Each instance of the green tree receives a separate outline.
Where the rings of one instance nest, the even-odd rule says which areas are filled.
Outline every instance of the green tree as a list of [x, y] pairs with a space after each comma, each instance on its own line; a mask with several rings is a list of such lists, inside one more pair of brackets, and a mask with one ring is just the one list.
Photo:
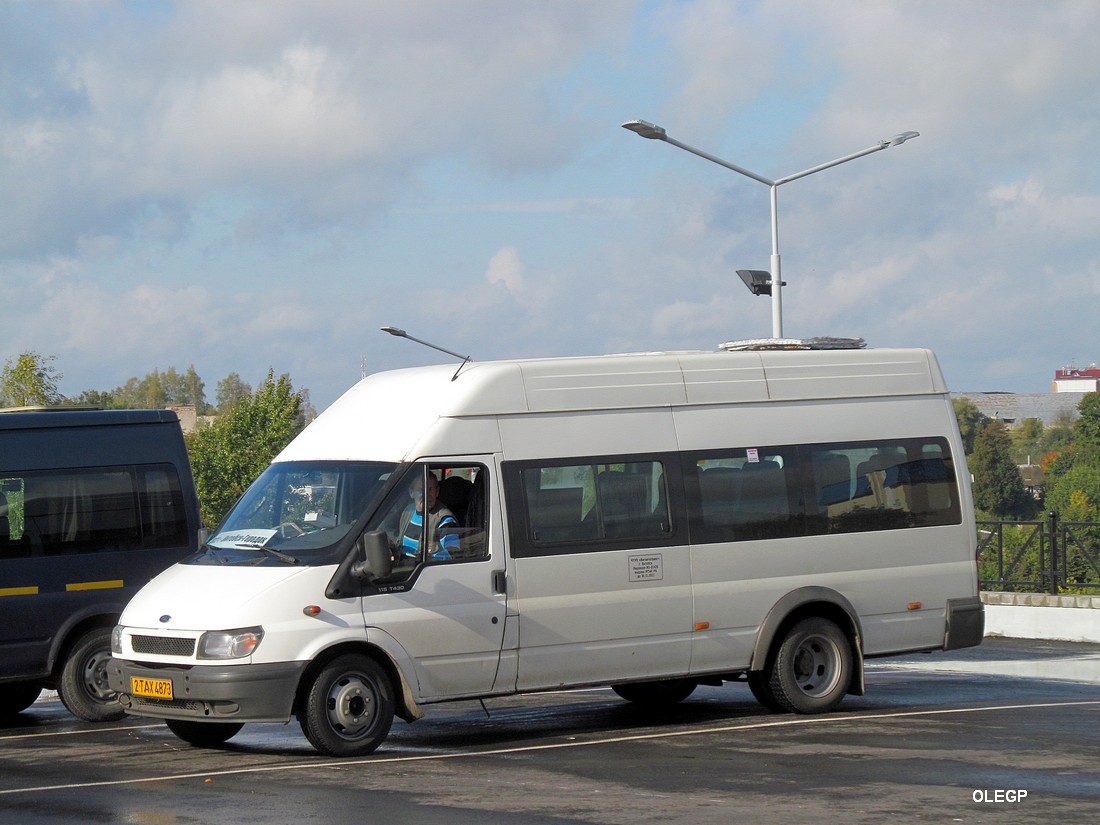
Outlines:
[[199, 496], [203, 520], [207, 526], [215, 527], [245, 489], [302, 428], [301, 420], [302, 394], [293, 390], [289, 376], [283, 375], [275, 380], [273, 370], [269, 370], [266, 379], [254, 393], [243, 395], [209, 427], [202, 429], [188, 437], [189, 454]]
[[117, 409], [115, 397], [111, 391], [84, 390], [78, 395], [68, 398], [69, 403], [76, 406], [83, 406], [96, 407], [102, 409]]
[[61, 402], [63, 398], [56, 384], [64, 376], [51, 365], [56, 357], [52, 355], [44, 356], [32, 350], [20, 354], [14, 361], [7, 359], [0, 377], [0, 406], [52, 405]]
[[1073, 426], [1075, 443], [1080, 447], [1100, 449], [1100, 393], [1094, 392], [1084, 396], [1078, 406], [1080, 415]]
[[964, 447], [965, 454], [970, 455], [974, 450], [975, 440], [978, 434], [990, 419], [982, 413], [973, 402], [966, 398], [955, 398], [953, 402], [954, 411], [957, 419]]
[[1044, 453], [1043, 446], [1045, 434], [1045, 428], [1041, 420], [1037, 418], [1026, 418], [1010, 431], [1014, 458], [1017, 464], [1037, 463]]
[[216, 405], [218, 414], [222, 414], [228, 411], [241, 399], [250, 396], [252, 391], [251, 386], [242, 380], [238, 373], [232, 372], [224, 379], [218, 382], [216, 389]]
[[1012, 444], [1007, 428], [1001, 421], [992, 420], [976, 435], [973, 452], [968, 461], [974, 480], [973, 490], [975, 507], [996, 518], [1024, 519], [1033, 516], [1038, 505], [1026, 491], [1016, 463], [1012, 460]]

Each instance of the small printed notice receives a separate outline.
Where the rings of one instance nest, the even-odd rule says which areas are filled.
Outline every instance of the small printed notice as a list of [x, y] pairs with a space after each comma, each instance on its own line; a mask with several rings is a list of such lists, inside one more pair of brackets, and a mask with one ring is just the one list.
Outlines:
[[648, 581], [658, 581], [663, 579], [663, 556], [658, 554], [638, 555], [628, 557], [629, 571], [629, 581], [633, 582]]
[[760, 460], [759, 455], [759, 450], [756, 448], [748, 448], [746, 452], [747, 454], [747, 463], [759, 463]]

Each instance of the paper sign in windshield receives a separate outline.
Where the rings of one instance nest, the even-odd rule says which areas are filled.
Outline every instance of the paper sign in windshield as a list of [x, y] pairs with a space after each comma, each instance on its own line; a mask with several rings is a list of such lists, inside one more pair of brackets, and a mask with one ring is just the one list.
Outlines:
[[250, 530], [239, 530], [221, 533], [212, 538], [207, 544], [221, 548], [263, 545], [276, 534], [277, 529], [254, 529]]

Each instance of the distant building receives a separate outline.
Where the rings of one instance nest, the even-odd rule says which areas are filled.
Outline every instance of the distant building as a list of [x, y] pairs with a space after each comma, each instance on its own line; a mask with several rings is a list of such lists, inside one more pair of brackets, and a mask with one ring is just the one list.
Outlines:
[[176, 412], [179, 418], [182, 430], [185, 435], [196, 432], [199, 428], [210, 426], [213, 422], [216, 416], [201, 416], [197, 415], [196, 406], [192, 404], [184, 405], [170, 405], [165, 408]]
[[1070, 423], [1076, 420], [1082, 395], [1100, 389], [1100, 369], [1094, 364], [1087, 369], [1068, 367], [1056, 370], [1050, 394], [1027, 394], [1003, 392], [952, 392], [952, 397], [969, 399], [986, 417], [998, 419], [1010, 428], [1028, 418], [1038, 419], [1045, 426]]
[[1073, 422], [1078, 416], [1078, 406], [1082, 396], [1076, 393], [1024, 394], [1000, 392], [960, 392], [951, 394], [953, 398], [965, 398], [971, 401], [981, 413], [990, 418], [996, 418], [1011, 427], [1029, 418], [1036, 418], [1046, 426]]
[[1087, 370], [1074, 367], [1066, 367], [1055, 371], [1055, 375], [1052, 385], [1052, 393], [1087, 393], [1097, 391], [1100, 387], [1100, 370], [1094, 362]]

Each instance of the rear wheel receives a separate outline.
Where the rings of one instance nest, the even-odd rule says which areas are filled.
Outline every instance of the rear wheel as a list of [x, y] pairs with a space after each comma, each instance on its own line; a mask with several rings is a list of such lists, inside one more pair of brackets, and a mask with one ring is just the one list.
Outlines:
[[243, 727], [243, 723], [202, 722], [170, 719], [165, 721], [168, 728], [180, 739], [198, 747], [212, 747], [223, 744], [238, 733]]
[[309, 741], [319, 752], [332, 756], [361, 756], [373, 752], [387, 736], [393, 720], [394, 706], [392, 682], [383, 667], [367, 656], [353, 654], [338, 657], [321, 669], [309, 684], [298, 712], [300, 726]]
[[85, 632], [68, 651], [58, 682], [58, 694], [66, 708], [77, 717], [92, 722], [112, 721], [125, 717], [125, 712], [119, 703], [117, 694], [109, 688], [107, 678], [107, 664], [111, 657], [110, 642], [110, 627], [97, 627]]
[[30, 683], [13, 683], [0, 685], [0, 718], [17, 715], [34, 703], [41, 692], [41, 688], [38, 684]]
[[853, 673], [853, 654], [851, 642], [835, 623], [820, 617], [810, 617], [797, 623], [781, 642], [769, 671], [768, 687], [776, 703], [784, 710], [806, 714], [828, 712], [835, 708], [847, 693]]
[[672, 705], [681, 702], [690, 696], [697, 686], [697, 682], [689, 679], [668, 680], [612, 685], [612, 690], [623, 699], [636, 704], [657, 707]]

